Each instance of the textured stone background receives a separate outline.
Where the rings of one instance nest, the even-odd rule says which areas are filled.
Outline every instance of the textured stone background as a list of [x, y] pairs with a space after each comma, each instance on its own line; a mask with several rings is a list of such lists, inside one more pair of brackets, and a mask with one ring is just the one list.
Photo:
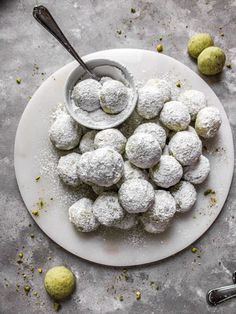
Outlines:
[[[14, 174], [13, 155], [14, 139], [17, 126], [28, 100], [46, 77], [65, 64], [71, 61], [70, 57], [54, 39], [35, 23], [31, 13], [34, 5], [39, 2], [33, 0], [0, 0], [0, 144], [0, 309], [0, 313], [53, 313], [52, 302], [45, 293], [42, 283], [43, 275], [37, 272], [38, 267], [42, 267], [44, 271], [49, 267], [58, 264], [68, 264], [76, 274], [78, 287], [71, 300], [62, 304], [62, 313], [128, 313], [132, 314], [137, 313], [235, 313], [236, 299], [215, 308], [208, 307], [205, 300], [205, 294], [208, 289], [223, 284], [231, 284], [231, 272], [236, 268], [236, 240], [235, 191], [236, 181], [234, 180], [228, 199], [220, 216], [207, 233], [194, 245], [200, 249], [200, 259], [189, 248], [166, 260], [147, 266], [128, 269], [128, 280], [116, 278], [121, 274], [122, 269], [107, 268], [89, 263], [69, 254], [55, 244], [42, 233], [29, 216], [19, 193]], [[196, 65], [186, 54], [186, 43], [189, 36], [195, 32], [207, 31], [214, 35], [215, 43], [225, 49], [228, 61], [233, 65], [233, 70], [225, 69], [222, 75], [210, 79], [204, 78], [211, 86], [222, 102], [228, 115], [233, 131], [236, 132], [236, 35], [236, 0], [202, 0], [196, 1], [178, 0], [141, 0], [134, 1], [128, 0], [43, 0], [39, 3], [46, 5], [51, 11], [75, 47], [82, 55], [103, 49], [128, 47], [154, 50], [160, 36], [163, 36], [164, 53], [178, 59], [196, 71]], [[17, 254], [21, 250], [24, 254], [23, 264], [17, 265]], [[24, 294], [23, 285], [28, 282], [32, 288], [28, 296]], [[136, 288], [142, 292], [142, 300], [136, 301], [134, 292]], [[22, 77], [22, 83], [18, 86], [15, 81], [17, 76]], [[121, 295], [125, 296], [123, 303], [115, 298]], [[131, 7], [136, 8], [136, 14], [131, 14]], [[35, 297], [33, 292], [39, 292], [40, 298]], [[29, 269], [33, 266], [37, 268], [34, 272]], [[117, 30], [122, 30], [122, 35], [117, 34]], [[35, 62], [39, 67], [38, 71], [34, 66]], [[160, 290], [155, 289], [157, 283]], [[219, 34], [224, 32], [224, 38]], [[150, 282], [156, 282], [152, 287]], [[30, 234], [36, 235], [31, 239]], [[27, 276], [24, 280], [23, 272]]]

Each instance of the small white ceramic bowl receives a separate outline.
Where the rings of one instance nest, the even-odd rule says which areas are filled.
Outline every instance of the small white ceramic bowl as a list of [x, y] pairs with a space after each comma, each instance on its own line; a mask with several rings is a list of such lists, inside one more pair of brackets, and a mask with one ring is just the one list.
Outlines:
[[95, 59], [87, 62], [88, 67], [96, 73], [100, 77], [104, 76], [108, 76], [116, 80], [120, 81], [127, 86], [130, 90], [130, 98], [129, 102], [127, 106], [124, 110], [117, 114], [108, 114], [103, 111], [102, 108], [92, 112], [87, 112], [79, 108], [75, 103], [72, 97], [72, 93], [74, 86], [79, 82], [90, 77], [88, 75], [80, 65], [73, 70], [68, 77], [66, 81], [65, 88], [65, 104], [68, 111], [71, 116], [75, 120], [80, 124], [91, 129], [96, 129], [98, 130], [116, 127], [122, 123], [130, 116], [134, 109], [136, 105], [138, 97], [137, 91], [132, 74], [123, 66], [115, 61], [104, 59]]

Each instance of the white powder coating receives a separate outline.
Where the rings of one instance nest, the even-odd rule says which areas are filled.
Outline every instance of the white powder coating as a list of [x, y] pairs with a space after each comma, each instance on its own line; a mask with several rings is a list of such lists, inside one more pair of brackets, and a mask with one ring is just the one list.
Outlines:
[[160, 91], [165, 102], [169, 101], [171, 98], [171, 84], [165, 80], [163, 79], [151, 79], [149, 80], [148, 80], [145, 86], [148, 86], [153, 87], [159, 90]]
[[204, 138], [211, 138], [215, 136], [219, 129], [221, 125], [222, 121], [219, 110], [217, 108], [213, 107], [207, 107], [201, 110], [200, 110], [197, 116], [195, 124], [195, 128], [198, 135]]
[[164, 188], [168, 188], [178, 183], [182, 177], [183, 173], [183, 169], [181, 165], [174, 157], [166, 155], [162, 155], [157, 165], [150, 169], [150, 174], [152, 179], [155, 183], [158, 186]]
[[177, 205], [177, 212], [179, 212], [183, 213], [188, 211], [192, 208], [195, 203], [197, 199], [197, 193], [195, 188], [191, 183], [184, 181], [180, 181], [176, 186], [171, 189], [171, 193], [175, 200]]
[[98, 195], [102, 194], [103, 193], [108, 191], [117, 192], [118, 188], [117, 190], [117, 185], [113, 185], [109, 187], [105, 187], [94, 185], [92, 185], [92, 190]]
[[150, 233], [156, 234], [164, 232], [169, 226], [170, 224], [170, 220], [161, 221], [157, 219], [156, 219], [151, 215], [145, 215], [148, 213], [146, 213], [140, 217], [140, 221], [142, 222], [144, 230]]
[[123, 154], [125, 150], [126, 141], [127, 141], [123, 134], [118, 130], [116, 129], [106, 129], [97, 133], [94, 140], [94, 144], [96, 148], [109, 147], [117, 151], [118, 153]]
[[81, 183], [77, 170], [78, 165], [81, 155], [76, 153], [71, 153], [69, 154], [61, 157], [59, 160], [57, 168], [58, 174], [60, 178], [65, 184], [70, 186], [75, 187], [79, 186]]
[[115, 226], [113, 227], [124, 230], [128, 230], [134, 227], [138, 224], [138, 220], [136, 215], [134, 214], [132, 214], [126, 213], [123, 219], [119, 222], [113, 225]]
[[96, 230], [99, 226], [100, 225], [98, 221], [95, 217], [92, 210], [93, 203], [91, 199], [86, 198], [82, 198], [71, 206], [69, 209], [69, 219], [72, 224], [74, 224], [78, 231], [85, 232], [90, 232]]
[[136, 128], [134, 133], [144, 133], [153, 135], [158, 141], [162, 149], [164, 148], [166, 141], [166, 132], [163, 127], [155, 123], [153, 123], [149, 122], [151, 123], [146, 123], [142, 124]]
[[194, 121], [199, 111], [207, 106], [207, 101], [205, 96], [202, 92], [195, 90], [187, 90], [180, 94], [180, 95], [178, 98], [178, 100], [187, 106], [192, 121]]
[[129, 101], [130, 96], [129, 95], [129, 90], [124, 84], [119, 81], [115, 80], [106, 80], [103, 84], [103, 85], [100, 92], [100, 102], [101, 106], [104, 111], [105, 112], [109, 114], [115, 114], [119, 113], [124, 110], [127, 106]]
[[126, 181], [122, 184], [118, 193], [119, 197], [119, 200], [122, 206], [127, 212], [132, 214], [137, 213], [145, 212], [146, 211], [153, 205], [154, 201], [154, 190], [152, 186], [148, 181], [141, 179], [133, 179]]
[[138, 167], [143, 169], [153, 167], [160, 159], [162, 151], [160, 145], [158, 141], [153, 135], [149, 134], [140, 133], [136, 133], [129, 138], [126, 145], [126, 153], [131, 163]]
[[105, 192], [99, 196], [95, 201], [93, 205], [93, 212], [98, 221], [103, 225], [107, 226], [111, 226], [123, 219], [125, 213], [118, 200], [118, 196], [117, 193], [111, 192]]
[[161, 110], [164, 104], [165, 99], [162, 94], [161, 91], [151, 86], [147, 86], [140, 89], [139, 90], [139, 96], [137, 105], [136, 109], [139, 115], [146, 119], [151, 119], [157, 116]]
[[124, 164], [122, 157], [119, 153], [108, 147], [104, 147], [91, 152], [84, 153], [81, 157], [78, 166], [78, 172], [80, 177], [83, 182], [100, 186], [104, 186], [107, 187], [111, 186], [119, 181], [123, 174]]
[[154, 206], [146, 213], [144, 214], [146, 215], [160, 221], [169, 221], [175, 215], [176, 211], [176, 203], [173, 197], [169, 191], [160, 190], [156, 190], [155, 193], [155, 199]]
[[100, 103], [99, 96], [100, 90], [102, 86], [99, 82], [93, 79], [86, 79], [76, 84], [74, 88], [72, 93], [72, 97], [74, 100], [76, 105], [80, 108], [85, 111], [90, 112], [94, 111], [100, 108]]
[[160, 121], [167, 127], [171, 130], [175, 131], [179, 131], [184, 130], [187, 128], [191, 121], [191, 119], [187, 106], [182, 103], [178, 101], [171, 101], [166, 103], [165, 104], [160, 115]]
[[137, 112], [138, 111], [134, 110], [130, 117], [121, 125], [120, 130], [125, 137], [128, 138], [132, 135], [135, 129], [142, 123], [143, 119]]
[[210, 171], [210, 163], [208, 159], [205, 156], [201, 155], [198, 161], [192, 165], [185, 167], [184, 168], [184, 176], [183, 176], [185, 180], [190, 182], [193, 184], [200, 184], [204, 182], [208, 175]]
[[166, 191], [160, 190], [156, 191], [155, 192], [155, 199], [154, 206], [152, 207], [140, 217], [140, 219], [143, 224], [145, 230], [150, 233], [159, 233], [163, 232], [167, 229], [169, 225], [171, 220], [176, 212], [176, 204], [174, 199], [170, 193]]
[[57, 148], [61, 150], [68, 150], [72, 149], [78, 145], [82, 134], [82, 130], [80, 126], [66, 113], [61, 113], [56, 119], [52, 125], [49, 130], [49, 137], [51, 141], [54, 145]]
[[174, 157], [184, 166], [190, 165], [196, 162], [199, 158], [202, 152], [202, 143], [198, 136], [191, 132], [185, 131], [180, 131], [182, 132], [177, 132], [171, 139], [168, 146], [169, 148], [169, 153]]
[[95, 150], [94, 140], [95, 136], [97, 133], [97, 131], [93, 130], [88, 132], [83, 135], [80, 141], [79, 148], [79, 149], [82, 154], [86, 152], [89, 152]]
[[123, 175], [119, 182], [118, 181], [117, 186], [120, 187], [125, 181], [133, 179], [141, 179], [148, 180], [148, 175], [146, 171], [144, 170], [142, 170], [135, 166], [127, 160], [127, 161], [124, 162], [124, 170]]

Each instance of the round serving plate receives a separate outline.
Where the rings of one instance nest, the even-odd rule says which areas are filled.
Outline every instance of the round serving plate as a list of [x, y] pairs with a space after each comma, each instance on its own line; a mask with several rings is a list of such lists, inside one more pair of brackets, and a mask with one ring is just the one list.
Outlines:
[[[222, 125], [216, 138], [204, 144], [204, 154], [210, 159], [211, 167], [211, 172], [206, 182], [198, 188], [198, 198], [194, 209], [189, 213], [176, 216], [169, 230], [160, 235], [151, 235], [137, 229], [129, 231], [109, 230], [102, 229], [90, 234], [78, 233], [68, 219], [68, 207], [84, 195], [90, 193], [84, 188], [72, 191], [62, 185], [56, 173], [57, 161], [62, 153], [55, 150], [48, 139], [48, 130], [52, 122], [52, 115], [59, 102], [64, 103], [64, 87], [67, 77], [77, 65], [74, 61], [56, 72], [45, 81], [35, 93], [29, 102], [21, 118], [18, 128], [15, 141], [15, 171], [20, 193], [29, 212], [40, 228], [54, 241], [68, 251], [84, 259], [101, 264], [115, 266], [128, 266], [144, 264], [160, 260], [175, 254], [188, 246], [200, 237], [212, 224], [222, 209], [228, 194], [233, 174], [234, 162], [234, 154], [232, 134], [229, 123], [222, 104], [209, 86], [195, 73], [187, 67], [173, 58], [152, 51], [133, 49], [113, 49], [94, 53], [84, 57], [85, 62], [97, 58], [107, 58], [123, 64], [132, 73], [137, 84], [141, 85], [149, 79], [155, 77], [163, 77], [167, 75], [176, 81], [181, 80], [182, 88], [190, 88], [200, 90], [206, 95], [208, 104], [216, 107], [220, 110], [222, 118]], [[203, 192], [210, 188], [216, 193], [205, 196]], [[40, 208], [39, 216], [32, 215], [32, 210]], [[40, 179], [36, 180], [39, 175]]]

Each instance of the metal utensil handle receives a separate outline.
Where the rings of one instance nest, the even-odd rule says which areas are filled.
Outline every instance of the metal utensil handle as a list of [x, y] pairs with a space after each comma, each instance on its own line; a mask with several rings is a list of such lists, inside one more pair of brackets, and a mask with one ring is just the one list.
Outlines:
[[39, 6], [35, 6], [33, 10], [33, 15], [36, 20], [49, 32], [57, 39], [70, 54], [74, 57], [89, 74], [89, 75], [95, 79], [97, 79], [96, 75], [90, 71], [90, 70], [73, 48], [59, 27], [46, 7], [45, 7], [41, 5]]
[[208, 291], [207, 296], [207, 300], [210, 305], [216, 305], [234, 297], [236, 297], [236, 284], [232, 285], [213, 289]]

